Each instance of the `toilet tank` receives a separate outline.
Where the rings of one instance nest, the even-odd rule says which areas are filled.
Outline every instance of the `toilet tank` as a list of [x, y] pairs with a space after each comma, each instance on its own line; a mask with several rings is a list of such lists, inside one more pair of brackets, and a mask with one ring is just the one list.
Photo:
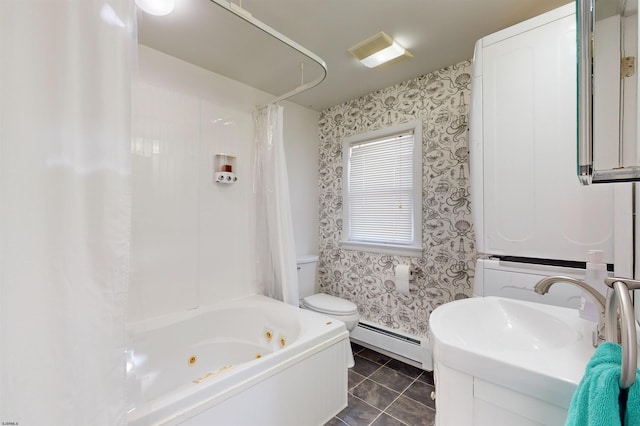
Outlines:
[[317, 269], [318, 259], [318, 255], [305, 255], [297, 258], [297, 259], [299, 294], [300, 300], [316, 293]]

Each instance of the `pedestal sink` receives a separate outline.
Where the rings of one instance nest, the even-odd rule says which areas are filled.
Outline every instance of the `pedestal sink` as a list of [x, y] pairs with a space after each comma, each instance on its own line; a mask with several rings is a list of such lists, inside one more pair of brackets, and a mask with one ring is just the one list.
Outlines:
[[430, 318], [430, 335], [433, 342], [434, 367], [436, 382], [436, 424], [441, 426], [460, 425], [563, 425], [572, 396], [594, 351], [592, 344], [592, 333], [596, 324], [579, 318], [577, 310], [498, 297], [487, 297], [461, 300], [443, 305], [434, 310]]

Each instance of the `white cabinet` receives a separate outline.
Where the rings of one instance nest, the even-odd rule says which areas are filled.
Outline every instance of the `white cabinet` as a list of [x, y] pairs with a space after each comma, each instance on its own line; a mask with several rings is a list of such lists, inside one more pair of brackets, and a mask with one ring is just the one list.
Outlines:
[[475, 49], [470, 129], [471, 177], [474, 219], [478, 236], [478, 251], [487, 254], [576, 261], [586, 261], [586, 251], [596, 249], [605, 251], [607, 263], [613, 263], [613, 188], [609, 185], [582, 187], [576, 175], [576, 62], [574, 3], [572, 3], [479, 40]]
[[569, 407], [557, 405], [557, 402], [543, 400], [453, 369], [437, 361], [434, 370], [436, 385], [436, 426], [462, 425], [475, 426], [494, 426], [498, 425], [521, 426], [561, 426], [565, 423]]

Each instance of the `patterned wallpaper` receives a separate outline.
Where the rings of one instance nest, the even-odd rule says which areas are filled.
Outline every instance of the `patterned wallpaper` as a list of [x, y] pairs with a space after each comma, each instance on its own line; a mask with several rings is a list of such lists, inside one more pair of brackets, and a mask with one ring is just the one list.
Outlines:
[[[467, 123], [471, 77], [471, 64], [466, 61], [370, 94], [323, 111], [320, 117], [320, 163], [319, 167], [320, 207], [320, 245], [319, 278], [321, 291], [351, 300], [357, 304], [362, 319], [420, 336], [427, 336], [429, 314], [438, 306], [447, 302], [471, 296], [476, 253], [469, 200], [469, 182], [467, 136]], [[339, 244], [342, 230], [342, 141], [344, 137], [410, 121], [421, 118], [423, 126], [423, 257], [405, 257], [342, 249]], [[411, 282], [409, 294], [396, 292], [394, 278], [394, 265], [410, 263], [417, 273]]]

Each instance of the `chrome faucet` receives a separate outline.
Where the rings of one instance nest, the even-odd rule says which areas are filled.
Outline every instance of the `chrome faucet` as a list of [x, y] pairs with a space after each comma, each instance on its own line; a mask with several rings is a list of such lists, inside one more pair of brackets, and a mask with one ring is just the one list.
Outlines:
[[542, 296], [547, 293], [552, 285], [556, 283], [563, 282], [577, 286], [587, 292], [596, 303], [599, 310], [599, 319], [596, 330], [593, 336], [593, 346], [596, 347], [605, 340], [605, 321], [606, 301], [605, 297], [592, 287], [583, 281], [568, 277], [562, 276], [550, 276], [539, 281], [534, 287], [534, 291]]

